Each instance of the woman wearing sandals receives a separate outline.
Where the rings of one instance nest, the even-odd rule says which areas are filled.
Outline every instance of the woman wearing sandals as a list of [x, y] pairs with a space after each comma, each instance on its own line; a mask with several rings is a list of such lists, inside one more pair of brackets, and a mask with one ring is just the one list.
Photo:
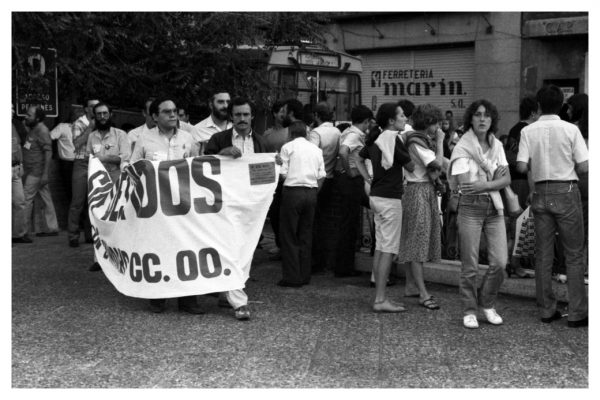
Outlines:
[[[502, 324], [502, 319], [495, 310], [496, 297], [504, 278], [504, 270], [507, 260], [507, 242], [504, 218], [498, 208], [503, 206], [494, 203], [493, 198], [494, 193], [510, 184], [510, 177], [507, 160], [501, 143], [493, 134], [497, 132], [498, 114], [496, 106], [484, 99], [473, 102], [465, 112], [464, 125], [466, 132], [456, 146], [451, 157], [449, 178], [451, 187], [457, 180], [460, 194], [457, 223], [459, 232], [460, 257], [462, 264], [459, 288], [464, 310], [463, 324], [467, 328], [478, 328], [477, 312], [480, 305], [488, 322], [494, 325]], [[480, 240], [482, 233], [486, 237], [489, 267], [483, 278], [479, 293], [477, 283]]]
[[[405, 133], [405, 144], [409, 151], [410, 156], [415, 165], [414, 171], [404, 170], [407, 182], [403, 197], [403, 213], [399, 254], [397, 263], [410, 263], [410, 268], [419, 292], [419, 303], [424, 307], [431, 310], [436, 310], [440, 308], [435, 299], [428, 292], [425, 286], [423, 274], [423, 263], [430, 261], [438, 261], [441, 257], [441, 224], [437, 197], [434, 182], [439, 176], [443, 163], [443, 142], [445, 135], [439, 125], [443, 118], [441, 111], [436, 107], [430, 104], [424, 104], [417, 107], [412, 115], [413, 127], [414, 131]], [[431, 142], [430, 136], [435, 137], [436, 145]]]
[[[372, 311], [379, 312], [401, 312], [406, 310], [403, 304], [394, 302], [386, 298], [385, 291], [393, 257], [398, 253], [402, 215], [403, 172], [402, 165], [411, 170], [411, 160], [405, 147], [397, 134], [403, 130], [407, 120], [401, 107], [394, 103], [385, 103], [380, 106], [376, 116], [376, 123], [384, 130], [373, 129], [367, 139], [365, 147], [360, 151], [358, 168], [365, 181], [370, 184], [369, 203], [374, 215], [376, 233], [376, 246], [373, 263], [373, 272], [375, 277], [376, 293]], [[373, 168], [373, 179], [369, 176], [364, 162], [367, 158], [371, 160]]]

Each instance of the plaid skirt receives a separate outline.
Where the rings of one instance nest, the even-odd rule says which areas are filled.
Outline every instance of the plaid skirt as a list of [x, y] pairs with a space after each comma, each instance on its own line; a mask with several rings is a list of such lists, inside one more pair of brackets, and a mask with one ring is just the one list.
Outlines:
[[405, 189], [402, 199], [402, 206], [403, 210], [402, 219], [402, 226], [399, 252], [396, 262], [400, 263], [411, 262], [418, 262], [437, 261], [441, 259], [441, 223], [439, 215], [439, 208], [434, 186], [428, 182], [408, 184]]

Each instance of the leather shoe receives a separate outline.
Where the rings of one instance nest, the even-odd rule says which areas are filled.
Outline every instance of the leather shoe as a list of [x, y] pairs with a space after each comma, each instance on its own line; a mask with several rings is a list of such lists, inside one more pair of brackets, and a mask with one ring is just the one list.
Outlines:
[[280, 280], [277, 284], [278, 286], [285, 287], [289, 287], [298, 288], [302, 286], [302, 284], [300, 283], [294, 283], [283, 280]]
[[558, 311], [554, 311], [556, 312], [551, 316], [546, 318], [541, 318], [541, 321], [544, 323], [550, 323], [556, 320], [558, 320], [562, 318], [562, 314]]
[[588, 317], [585, 317], [585, 318], [575, 321], [567, 321], [568, 328], [569, 327], [575, 328], [578, 327], [587, 327], [588, 325]]
[[150, 310], [154, 313], [163, 313], [166, 307], [166, 299], [150, 299], [149, 303], [150, 307]]
[[77, 239], [72, 239], [70, 240], [69, 241], [69, 246], [72, 247], [79, 247], [79, 240]]
[[27, 243], [25, 244], [33, 243], [32, 239], [30, 238], [26, 235], [23, 235], [25, 236], [14, 238], [12, 238], [12, 243]]
[[249, 320], [250, 318], [250, 312], [247, 306], [242, 306], [236, 309], [235, 310], [235, 318], [239, 320]]
[[91, 272], [100, 271], [101, 269], [101, 267], [99, 263], [98, 262], [94, 262], [89, 268], [90, 273]]

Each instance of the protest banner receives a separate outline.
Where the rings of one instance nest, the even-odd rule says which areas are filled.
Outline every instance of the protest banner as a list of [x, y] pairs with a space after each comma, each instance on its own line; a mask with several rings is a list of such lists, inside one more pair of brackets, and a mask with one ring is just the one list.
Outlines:
[[219, 156], [206, 156], [170, 161], [153, 161], [141, 160], [127, 167], [114, 184], [100, 161], [91, 155], [88, 173], [88, 188], [89, 212], [93, 233], [95, 254], [105, 274], [118, 291], [128, 296], [143, 298], [168, 298], [226, 291], [243, 288], [248, 277], [251, 263], [277, 183], [279, 168], [274, 161], [274, 153], [248, 155], [235, 159]]

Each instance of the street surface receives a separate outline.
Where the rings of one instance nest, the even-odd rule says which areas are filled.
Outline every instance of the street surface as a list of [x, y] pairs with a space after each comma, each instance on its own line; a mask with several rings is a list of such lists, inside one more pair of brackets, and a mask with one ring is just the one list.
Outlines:
[[92, 260], [92, 245], [82, 243], [79, 248], [68, 248], [66, 232], [57, 237], [35, 238], [34, 245], [12, 245], [12, 388], [21, 388], [366, 388], [588, 388], [588, 328], [573, 329], [566, 326], [566, 319], [545, 325], [538, 320], [534, 299], [500, 294], [497, 310], [506, 323], [495, 327], [480, 319], [480, 330], [468, 330], [463, 327], [457, 287], [434, 284], [427, 285], [441, 304], [441, 311], [430, 311], [418, 305], [417, 299], [404, 298], [401, 284], [389, 288], [390, 297], [404, 301], [409, 310], [400, 314], [375, 314], [370, 309], [375, 290], [368, 285], [369, 275], [335, 280], [331, 274], [314, 276], [310, 285], [298, 289], [277, 287], [275, 283], [281, 278], [279, 261], [268, 261], [268, 251], [273, 245], [268, 233], [256, 253], [247, 290], [250, 299], [251, 321], [236, 321], [231, 309], [219, 308], [215, 297], [201, 296], [198, 301], [207, 311], [203, 316], [177, 312], [175, 300], [169, 300], [164, 314], [151, 314], [146, 300], [127, 297], [117, 292], [101, 272], [87, 272]]

